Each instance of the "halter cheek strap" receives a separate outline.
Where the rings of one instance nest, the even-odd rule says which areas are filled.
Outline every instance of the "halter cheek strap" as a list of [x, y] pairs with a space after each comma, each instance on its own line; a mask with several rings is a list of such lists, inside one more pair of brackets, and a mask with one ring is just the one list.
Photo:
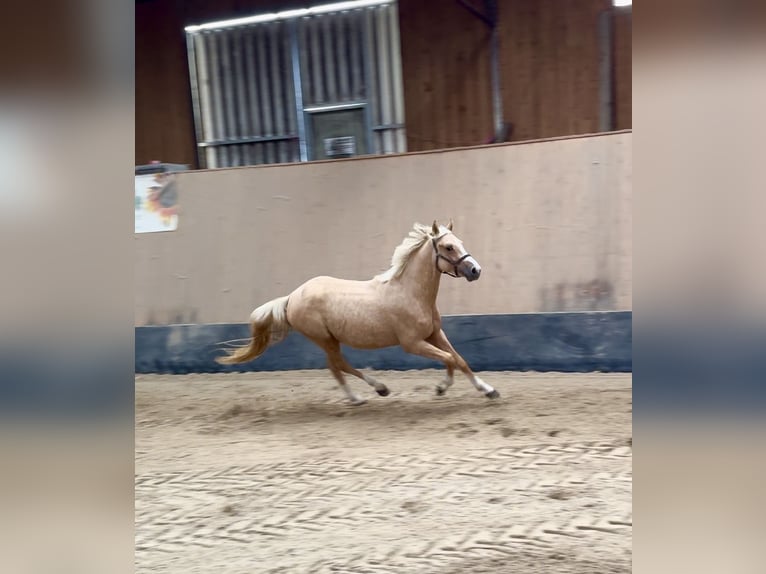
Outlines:
[[[444, 235], [432, 238], [432, 244], [435, 254], [435, 265], [438, 271], [453, 277], [460, 277], [458, 270], [458, 265], [471, 255], [467, 253], [455, 261], [439, 253], [437, 242]], [[442, 271], [439, 267], [439, 259], [442, 259], [448, 262], [454, 269], [454, 273], [447, 271]]]

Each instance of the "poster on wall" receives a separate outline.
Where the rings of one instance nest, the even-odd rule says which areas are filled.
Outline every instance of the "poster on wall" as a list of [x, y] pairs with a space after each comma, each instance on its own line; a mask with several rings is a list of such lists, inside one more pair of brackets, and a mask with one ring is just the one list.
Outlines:
[[154, 232], [175, 231], [178, 226], [178, 198], [177, 187], [172, 173], [159, 173], [135, 175], [135, 233], [147, 233]]

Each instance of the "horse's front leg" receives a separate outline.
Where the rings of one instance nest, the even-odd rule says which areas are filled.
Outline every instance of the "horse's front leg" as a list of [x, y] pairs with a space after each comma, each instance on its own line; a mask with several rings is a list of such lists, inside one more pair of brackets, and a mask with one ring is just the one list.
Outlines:
[[[455, 364], [449, 362], [445, 364], [446, 370], [446, 374], [444, 379], [436, 385], [436, 394], [440, 396], [445, 394], [448, 389], [454, 384], [454, 378]], [[451, 353], [454, 359], [455, 354], [441, 329], [437, 329], [426, 341], [444, 351]]]
[[[497, 398], [501, 395], [496, 390], [473, 373], [468, 364], [450, 343], [442, 329], [437, 329], [427, 341], [442, 350], [451, 354], [455, 361], [455, 365], [466, 375], [476, 389], [483, 393], [489, 398]], [[447, 370], [446, 379], [436, 386], [436, 391], [438, 395], [443, 395], [446, 391], [454, 382], [454, 367], [452, 363], [445, 363]]]
[[[441, 361], [447, 365], [448, 371], [451, 366], [454, 370], [455, 366], [465, 373], [476, 389], [483, 393], [489, 398], [498, 398], [499, 394], [495, 389], [474, 375], [463, 358], [453, 350], [449, 351], [440, 348], [426, 340], [420, 340], [411, 342], [403, 343], [402, 347], [406, 352]], [[440, 334], [446, 342], [446, 336]]]

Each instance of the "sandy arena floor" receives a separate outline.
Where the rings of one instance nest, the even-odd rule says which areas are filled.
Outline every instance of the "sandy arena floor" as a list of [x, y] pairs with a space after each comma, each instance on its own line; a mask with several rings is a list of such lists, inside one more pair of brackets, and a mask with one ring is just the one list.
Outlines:
[[630, 375], [580, 374], [482, 373], [482, 377], [501, 392], [500, 400], [487, 400], [459, 376], [445, 397], [435, 397], [434, 385], [444, 375], [437, 371], [377, 372], [376, 377], [393, 391], [384, 399], [359, 380], [349, 382], [370, 401], [361, 407], [348, 407], [328, 371], [296, 371], [237, 375], [136, 376], [136, 572], [261, 574], [326, 572], [450, 574], [467, 573], [622, 573], [631, 571], [632, 396]]

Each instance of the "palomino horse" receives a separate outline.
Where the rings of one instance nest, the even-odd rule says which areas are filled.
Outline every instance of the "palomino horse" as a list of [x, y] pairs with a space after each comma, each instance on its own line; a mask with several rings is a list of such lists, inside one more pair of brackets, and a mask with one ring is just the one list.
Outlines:
[[343, 372], [365, 380], [380, 396], [387, 396], [390, 392], [386, 386], [350, 366], [341, 353], [340, 344], [359, 349], [373, 349], [400, 345], [406, 352], [444, 362], [447, 371], [445, 379], [436, 386], [437, 394], [442, 395], [452, 385], [455, 368], [459, 368], [477, 389], [490, 399], [500, 397], [498, 392], [474, 374], [466, 362], [453, 348], [441, 327], [441, 317], [436, 304], [441, 275], [445, 274], [473, 281], [479, 278], [481, 271], [479, 263], [466, 251], [461, 240], [453, 234], [451, 219], [447, 226], [415, 224], [409, 234], [395, 250], [389, 270], [367, 281], [355, 281], [322, 276], [308, 280], [290, 294], [265, 303], [253, 311], [250, 317], [251, 338], [248, 344], [231, 350], [217, 361], [222, 364], [244, 363], [260, 356], [270, 344], [282, 340], [290, 329], [298, 331], [324, 350], [327, 355], [329, 368], [352, 404], [358, 405], [365, 402], [347, 386]]

